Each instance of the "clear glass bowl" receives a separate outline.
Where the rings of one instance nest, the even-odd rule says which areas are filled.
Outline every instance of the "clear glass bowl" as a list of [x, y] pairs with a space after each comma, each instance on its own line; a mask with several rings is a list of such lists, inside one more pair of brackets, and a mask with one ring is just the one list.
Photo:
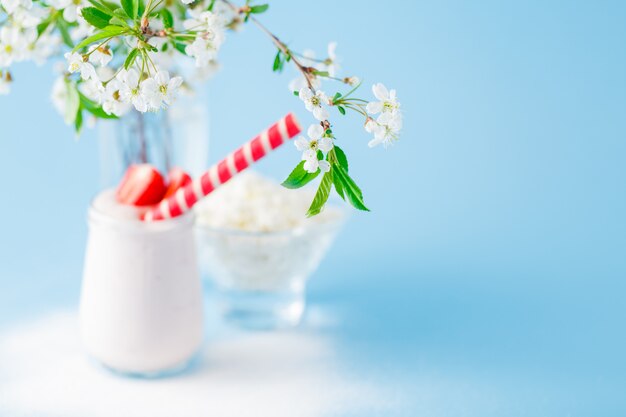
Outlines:
[[311, 273], [315, 271], [334, 240], [346, 217], [344, 210], [334, 207], [328, 207], [320, 219], [308, 221], [305, 226], [285, 231], [271, 232], [255, 232], [225, 229], [217, 229], [196, 223], [196, 233], [200, 266], [203, 276], [208, 277], [215, 285], [221, 309], [226, 320], [245, 328], [268, 329], [296, 326], [300, 321], [305, 310], [305, 294], [306, 282]]

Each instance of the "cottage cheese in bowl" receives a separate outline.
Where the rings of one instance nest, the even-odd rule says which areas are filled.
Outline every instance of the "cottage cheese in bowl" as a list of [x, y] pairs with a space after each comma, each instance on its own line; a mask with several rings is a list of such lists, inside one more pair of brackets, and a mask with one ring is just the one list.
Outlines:
[[306, 212], [313, 198], [315, 189], [289, 190], [275, 182], [251, 171], [241, 174], [209, 196], [196, 206], [196, 230], [201, 271], [215, 284], [221, 299], [226, 317], [246, 327], [275, 327], [298, 324], [304, 310], [304, 292], [307, 278], [316, 268], [330, 246], [344, 219], [343, 210], [329, 205], [320, 215], [306, 219]]

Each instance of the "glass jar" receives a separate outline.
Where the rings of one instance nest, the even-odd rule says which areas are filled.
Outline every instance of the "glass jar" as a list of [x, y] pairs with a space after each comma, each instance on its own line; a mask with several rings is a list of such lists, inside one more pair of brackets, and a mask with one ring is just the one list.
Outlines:
[[[80, 304], [81, 333], [87, 353], [110, 369], [126, 374], [140, 376], [159, 376], [184, 368], [201, 345], [203, 328], [202, 290], [198, 270], [193, 232], [194, 217], [192, 213], [173, 219], [148, 224], [133, 218], [108, 214], [97, 205], [98, 197], [90, 208], [88, 214], [89, 231]], [[110, 190], [104, 192], [112, 200], [114, 193]]]
[[327, 208], [324, 222], [309, 221], [306, 226], [284, 231], [270, 232], [255, 232], [213, 228], [205, 225], [197, 224], [196, 228], [201, 272], [209, 277], [215, 285], [218, 301], [225, 320], [244, 328], [259, 329], [269, 329], [291, 327], [300, 323], [305, 309], [306, 284], [309, 277], [316, 269], [334, 240], [344, 221], [345, 212], [338, 208]]

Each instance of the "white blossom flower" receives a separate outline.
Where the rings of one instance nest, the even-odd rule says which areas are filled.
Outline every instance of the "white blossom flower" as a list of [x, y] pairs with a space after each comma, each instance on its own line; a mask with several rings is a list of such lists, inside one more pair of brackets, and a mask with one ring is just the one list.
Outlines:
[[188, 13], [191, 17], [183, 22], [183, 27], [188, 30], [192, 30], [198, 32], [203, 32], [211, 34], [213, 40], [219, 45], [222, 43], [224, 35], [224, 21], [221, 16], [210, 11], [204, 11], [198, 7], [194, 9], [189, 9]]
[[33, 61], [39, 66], [43, 65], [50, 56], [54, 53], [55, 49], [58, 44], [59, 38], [50, 34], [44, 33], [41, 36], [37, 37], [37, 32], [35, 28], [25, 31], [25, 38], [27, 41], [27, 47], [25, 53], [25, 58]]
[[41, 7], [33, 7], [29, 8], [19, 7], [12, 13], [11, 20], [14, 26], [26, 29], [30, 28], [34, 28], [46, 18], [50, 15], [48, 10]]
[[120, 91], [122, 87], [122, 83], [117, 79], [115, 78], [107, 83], [103, 97], [102, 103], [102, 107], [105, 112], [120, 117], [127, 113], [131, 109], [131, 104], [122, 100], [120, 96]]
[[3, 26], [0, 30], [0, 67], [9, 67], [14, 62], [20, 61], [24, 58], [27, 45], [27, 41], [21, 33], [19, 29], [15, 27]]
[[130, 70], [123, 69], [118, 73], [117, 78], [121, 83], [119, 91], [119, 97], [121, 101], [132, 103], [136, 110], [142, 112], [146, 112], [148, 109], [148, 102], [146, 98], [145, 93], [139, 82], [139, 74], [135, 69], [131, 68]]
[[204, 67], [209, 65], [211, 61], [215, 59], [217, 52], [218, 48], [209, 40], [202, 37], [197, 37], [192, 44], [186, 46], [185, 53], [190, 56], [195, 58], [197, 67]]
[[300, 99], [305, 103], [305, 106], [308, 111], [312, 112], [314, 116], [317, 120], [322, 121], [328, 119], [329, 115], [328, 110], [321, 106], [325, 103], [328, 103], [328, 98], [324, 92], [318, 90], [314, 93], [309, 87], [305, 87], [300, 89], [299, 94]]
[[98, 74], [98, 79], [103, 82], [110, 80], [115, 76], [116, 72], [113, 68], [105, 66], [104, 67], [100, 67], [96, 68], [97, 76]]
[[57, 78], [53, 84], [51, 95], [51, 100], [54, 107], [60, 115], [65, 115], [66, 111], [67, 101], [68, 97], [66, 81], [64, 77], [62, 76]]
[[68, 72], [72, 73], [79, 72], [83, 80], [92, 79], [98, 79], [96, 71], [94, 67], [91, 63], [87, 62], [85, 58], [81, 54], [74, 52], [67, 52], [64, 56], [68, 62]]
[[[289, 90], [293, 92], [298, 92], [303, 88], [307, 88], [308, 84], [307, 80], [304, 75], [302, 75], [292, 80], [291, 80], [288, 86]], [[312, 77], [311, 81], [313, 88], [317, 89], [321, 87], [321, 80], [317, 77]]]
[[328, 58], [324, 61], [326, 71], [328, 72], [330, 77], [335, 77], [339, 69], [338, 59], [336, 53], [337, 42], [330, 42], [328, 45]]
[[400, 112], [384, 112], [376, 119], [378, 120], [368, 119], [364, 129], [370, 133], [374, 134], [374, 138], [368, 144], [369, 147], [374, 147], [382, 143], [386, 147], [387, 147], [399, 138], [399, 134], [402, 127], [402, 116]]
[[92, 45], [89, 49], [90, 54], [89, 57], [89, 61], [93, 63], [102, 67], [106, 66], [112, 59], [113, 57], [112, 53], [109, 47], [105, 46], [98, 47], [97, 45]]
[[307, 172], [314, 173], [321, 169], [322, 172], [328, 172], [330, 169], [330, 165], [327, 161], [318, 159], [318, 150], [326, 153], [330, 151], [333, 147], [332, 139], [328, 137], [324, 137], [324, 130], [322, 126], [318, 124], [310, 125], [307, 131], [308, 139], [301, 136], [294, 141], [296, 148], [303, 153], [301, 159], [305, 161], [304, 168]]
[[21, 7], [25, 9], [30, 9], [32, 6], [32, 0], [0, 0], [0, 4], [9, 15], [11, 15], [17, 10]]
[[202, 7], [189, 10], [191, 18], [184, 21], [183, 26], [185, 29], [200, 32], [192, 44], [187, 46], [185, 49], [186, 54], [196, 59], [196, 66], [200, 68], [211, 65], [211, 61], [214, 61], [219, 50], [225, 39], [224, 32], [224, 21], [221, 16], [210, 11], [203, 11]]
[[164, 102], [167, 105], [171, 105], [176, 97], [177, 92], [183, 81], [182, 77], [178, 76], [171, 78], [168, 71], [160, 71], [152, 78], [145, 79], [142, 84], [142, 88], [149, 105], [153, 109], [159, 109]]
[[101, 81], [94, 79], [90, 79], [80, 84], [80, 88], [82, 93], [88, 98], [98, 104], [102, 104], [104, 98], [105, 92], [105, 88]]
[[394, 112], [398, 111], [400, 107], [400, 103], [397, 101], [396, 90], [393, 89], [389, 91], [382, 83], [377, 83], [372, 86], [373, 95], [380, 101], [376, 102], [372, 102], [368, 103], [366, 108], [368, 113], [375, 114], [379, 113]]
[[79, 11], [84, 5], [83, 0], [49, 0], [48, 3], [54, 8], [59, 10], [63, 10], [63, 17], [66, 21], [71, 22], [76, 22], [80, 15]]
[[[319, 62], [316, 58], [316, 52], [311, 49], [305, 49], [302, 53], [302, 57], [300, 57], [300, 63], [305, 66], [310, 67], [319, 67]], [[319, 69], [321, 68], [316, 68]]]
[[184, 3], [186, 5], [188, 5], [194, 2], [196, 0], [181, 0], [183, 4]]
[[81, 16], [80, 11], [84, 5], [83, 5], [82, 1], [78, 0], [72, 0], [68, 6], [63, 10], [63, 17], [66, 21], [71, 22], [76, 22]]
[[6, 95], [10, 93], [12, 79], [10, 74], [7, 70], [6, 72], [0, 71], [0, 95]]

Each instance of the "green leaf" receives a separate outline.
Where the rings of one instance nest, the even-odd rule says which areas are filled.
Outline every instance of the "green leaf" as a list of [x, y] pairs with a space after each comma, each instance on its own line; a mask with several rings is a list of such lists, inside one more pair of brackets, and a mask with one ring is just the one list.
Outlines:
[[180, 43], [174, 43], [174, 47], [180, 52], [186, 55], [186, 50], [185, 52], [186, 46], [184, 44]]
[[98, 118], [105, 119], [118, 119], [118, 117], [112, 114], [108, 114], [103, 110], [101, 106], [98, 105], [79, 92], [80, 102], [82, 108]]
[[136, 48], [135, 48], [131, 50], [124, 63], [124, 68], [127, 69], [133, 65], [137, 56], [139, 52], [140, 51]]
[[69, 33], [68, 24], [64, 19], [60, 18], [58, 19], [57, 20], [57, 28], [58, 28], [61, 35], [63, 41], [68, 47], [73, 48], [74, 44]]
[[214, 7], [216, 0], [211, 0], [209, 6], [207, 8], [208, 11], [212, 11]]
[[121, 0], [121, 5], [125, 12], [128, 17], [133, 20], [137, 17], [138, 7], [138, 0]]
[[334, 102], [335, 102], [342, 97], [342, 94], [338, 92], [334, 95], [334, 96], [332, 100]]
[[65, 123], [69, 124], [73, 124], [75, 121], [80, 108], [80, 102], [79, 93], [77, 89], [75, 84], [70, 81], [66, 79], [65, 81], [66, 95], [67, 97], [64, 117]]
[[101, 29], [109, 25], [109, 22], [112, 17], [110, 14], [105, 13], [94, 7], [86, 7], [82, 9], [82, 15], [85, 20], [93, 26], [97, 28]]
[[50, 16], [43, 21], [37, 25], [37, 33], [38, 37], [47, 29], [52, 21], [52, 16]]
[[73, 48], [74, 52], [91, 44], [102, 39], [111, 38], [125, 33], [129, 29], [119, 26], [107, 26], [101, 30], [101, 32], [95, 34], [85, 39]]
[[314, 75], [324, 77], [329, 77], [329, 72], [327, 71], [322, 71], [314, 70], [313, 73]]
[[279, 50], [276, 55], [273, 64], [273, 71], [276, 72], [280, 72], [282, 69], [283, 64], [282, 62], [281, 51]]
[[169, 10], [164, 8], [160, 12], [160, 16], [165, 28], [172, 28], [174, 24], [174, 19], [172, 14]]
[[141, 16], [144, 14], [145, 10], [145, 4], [143, 0], [138, 0], [138, 3], [137, 16]]
[[293, 94], [298, 97], [299, 97], [299, 91], [293, 91]]
[[345, 115], [346, 113], [346, 112], [345, 108], [341, 106], [337, 106], [337, 108], [342, 115]]
[[125, 20], [129, 18], [128, 17], [125, 11], [121, 8], [118, 8], [113, 11], [113, 15], [117, 17]]
[[88, 0], [90, 4], [99, 10], [105, 13], [109, 14], [113, 14], [113, 9], [111, 8], [107, 5], [97, 0]]
[[113, 16], [109, 22], [111, 25], [120, 26], [126, 26], [127, 24], [127, 18], [124, 12], [124, 17]]
[[77, 112], [74, 123], [75, 131], [77, 135], [79, 135], [81, 131], [83, 123], [83, 117], [82, 112], [79, 107], [79, 109]]
[[309, 173], [304, 169], [304, 165], [305, 161], [301, 161], [294, 169], [290, 174], [286, 180], [282, 184], [283, 186], [290, 189], [295, 189], [300, 188], [307, 184], [318, 176], [320, 171], [313, 173]]
[[345, 195], [343, 189], [343, 185], [338, 175], [333, 175], [333, 183], [336, 191], [339, 196], [345, 201]]
[[260, 5], [252, 6], [250, 9], [250, 13], [257, 14], [262, 13], [268, 10], [269, 6], [269, 4], [264, 4]]
[[343, 186], [345, 194], [352, 206], [359, 210], [368, 211], [370, 210], [364, 205], [363, 198], [362, 192], [356, 184], [343, 168], [342, 166], [334, 163], [332, 170], [339, 178]]
[[343, 169], [347, 172], [349, 171], [348, 161], [346, 156], [343, 150], [339, 147], [335, 145], [333, 148], [336, 157], [339, 163]]
[[307, 217], [311, 217], [320, 213], [327, 201], [329, 197], [333, 182], [333, 170], [332, 170], [324, 174], [312, 203], [307, 212]]

